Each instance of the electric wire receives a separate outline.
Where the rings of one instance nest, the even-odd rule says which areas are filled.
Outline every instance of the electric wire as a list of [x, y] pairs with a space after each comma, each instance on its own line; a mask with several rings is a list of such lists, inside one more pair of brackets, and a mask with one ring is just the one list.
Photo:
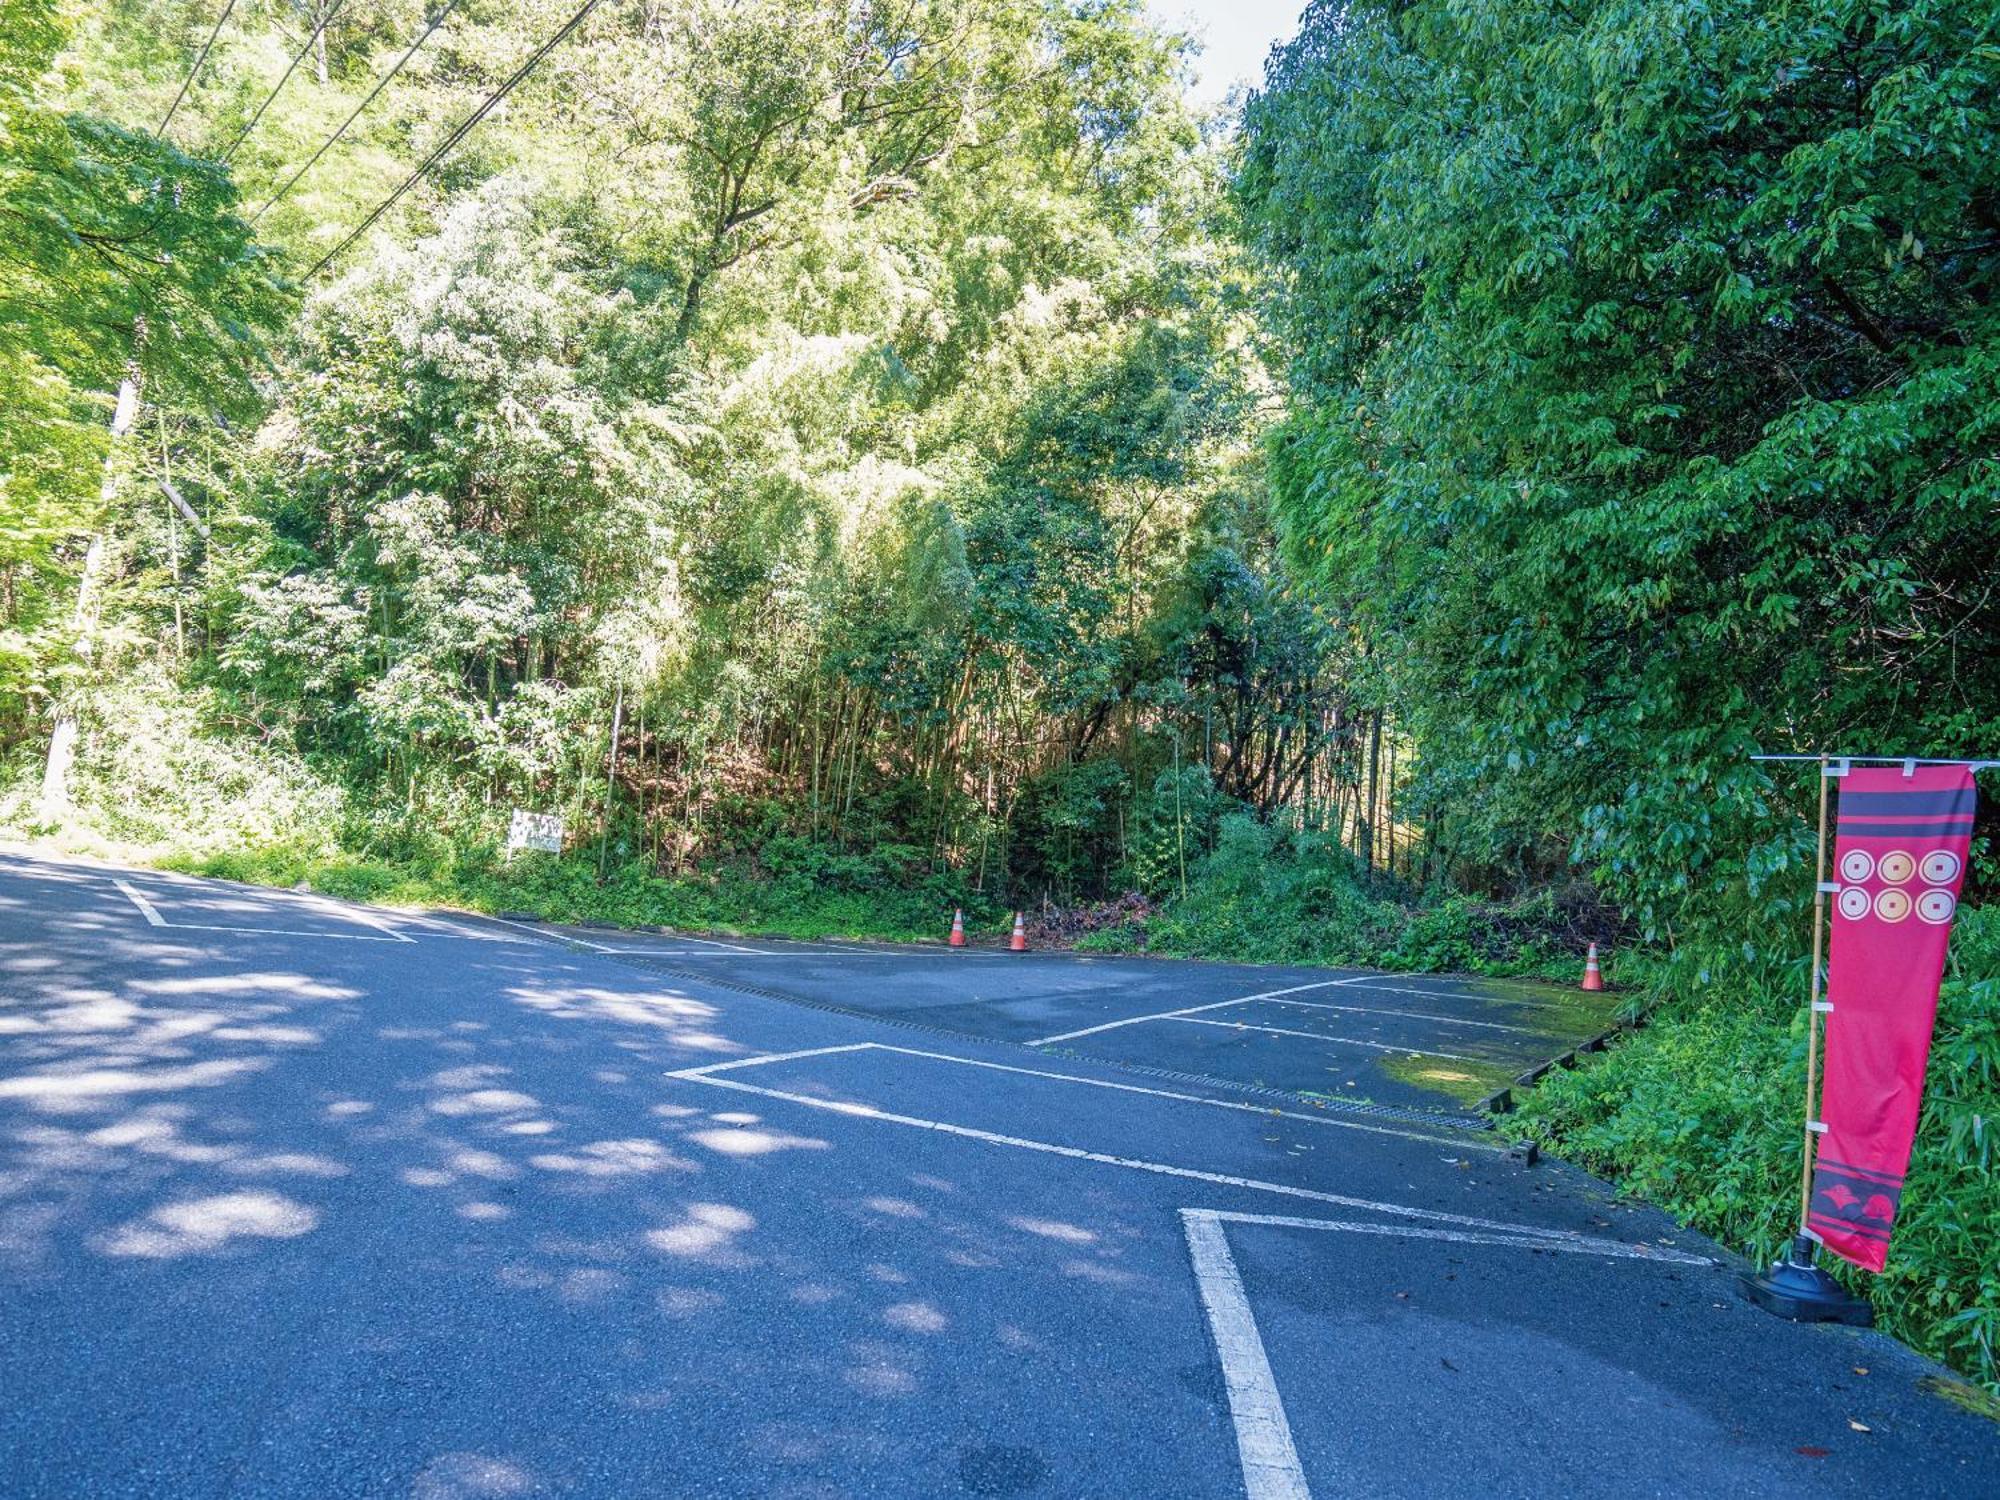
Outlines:
[[540, 45], [515, 72], [466, 117], [418, 167], [350, 233], [306, 272], [303, 280], [310, 280], [358, 240], [475, 127], [552, 51], [574, 31], [599, 4], [601, 0], [587, 0], [560, 29]]
[[389, 72], [375, 86], [348, 117], [318, 149], [308, 161], [252, 216], [250, 222], [253, 226], [301, 180], [344, 135], [354, 122], [392, 80], [397, 77], [416, 52], [456, 9], [459, 0], [449, 0], [443, 10], [431, 21]]
[[335, 0], [332, 5], [291, 60], [284, 73], [239, 133], [221, 155], [219, 161], [226, 165], [255, 128], [302, 61], [345, 4], [345, 0]]
[[215, 42], [221, 29], [233, 11], [236, 0], [227, 0], [223, 10], [184, 79], [176, 96], [154, 134], [154, 140], [158, 141], [163, 137], [165, 129], [184, 100]]

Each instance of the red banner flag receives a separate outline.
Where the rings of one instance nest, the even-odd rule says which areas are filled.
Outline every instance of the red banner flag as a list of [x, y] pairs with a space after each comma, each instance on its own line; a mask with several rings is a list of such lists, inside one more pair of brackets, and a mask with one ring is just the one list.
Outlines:
[[1949, 931], [1966, 867], [1976, 796], [1970, 765], [1851, 768], [1840, 783], [1836, 845], [1826, 1041], [1819, 1141], [1807, 1225], [1833, 1253], [1874, 1272], [1883, 1270], [1916, 1129]]

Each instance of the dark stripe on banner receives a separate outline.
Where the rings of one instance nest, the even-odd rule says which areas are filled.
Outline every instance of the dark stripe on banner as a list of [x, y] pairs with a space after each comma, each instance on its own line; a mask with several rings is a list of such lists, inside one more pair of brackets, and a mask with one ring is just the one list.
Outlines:
[[1968, 787], [1961, 790], [1938, 792], [1863, 792], [1841, 793], [1839, 800], [1840, 816], [1924, 816], [1950, 814], [1969, 816], [1974, 812], [1976, 804], [1974, 789]]
[[1879, 1170], [1853, 1167], [1822, 1154], [1816, 1158], [1816, 1169], [1822, 1167], [1840, 1174], [1862, 1179], [1893, 1187], [1900, 1188], [1906, 1179], [1902, 1176]]
[[1809, 1223], [1827, 1232], [1844, 1232], [1864, 1238], [1888, 1243], [1891, 1237], [1889, 1231], [1876, 1229], [1868, 1225], [1835, 1218], [1816, 1211], [1809, 1216]]
[[1893, 837], [1970, 835], [1974, 828], [1973, 821], [1929, 823], [1862, 823], [1849, 818], [1842, 818], [1837, 826], [1840, 838], [1859, 837]]

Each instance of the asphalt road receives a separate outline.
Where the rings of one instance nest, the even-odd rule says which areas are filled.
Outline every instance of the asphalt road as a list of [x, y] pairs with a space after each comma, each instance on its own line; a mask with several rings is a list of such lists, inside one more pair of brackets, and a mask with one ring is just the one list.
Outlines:
[[[0, 854], [0, 1494], [38, 1496], [1249, 1496], [2000, 1495], [2000, 1429], [1927, 1391], [1936, 1369], [1879, 1334], [1785, 1325], [1740, 1302], [1721, 1251], [1561, 1164], [1519, 1165], [1429, 1096], [1387, 1098], [1373, 1056], [1526, 1056], [1548, 1038], [1533, 995], [1347, 973], [695, 942], [365, 910], [309, 896]], [[1350, 1070], [1374, 1110], [1276, 1094]]]

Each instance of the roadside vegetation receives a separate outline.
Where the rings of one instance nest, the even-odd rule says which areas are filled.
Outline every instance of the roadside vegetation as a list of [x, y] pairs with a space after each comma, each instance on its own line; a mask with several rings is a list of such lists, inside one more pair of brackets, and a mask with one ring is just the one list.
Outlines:
[[[0, 0], [0, 833], [362, 898], [797, 935], [939, 938], [955, 906], [990, 935], [1020, 908], [1053, 936], [1105, 950], [1573, 978], [1591, 939], [1645, 1029], [1536, 1094], [1527, 1118], [1549, 1142], [1757, 1256], [1783, 1237], [1796, 1167], [1813, 775], [1752, 764], [1752, 750], [1983, 754], [2000, 745], [2000, 163], [1994, 0], [1584, 0], [1314, 4], [1241, 110], [1204, 116], [1182, 97], [1189, 44], [1130, 0], [602, 1], [479, 127], [419, 172], [572, 8], [242, 4], [217, 31], [212, 0]], [[1989, 797], [1947, 988], [1907, 1219], [1875, 1294], [1890, 1327], [2000, 1389], [1991, 1124], [2000, 1110], [2000, 939]], [[563, 854], [506, 856], [513, 808], [561, 816]], [[136, 415], [114, 441], [113, 392], [130, 379]]]

